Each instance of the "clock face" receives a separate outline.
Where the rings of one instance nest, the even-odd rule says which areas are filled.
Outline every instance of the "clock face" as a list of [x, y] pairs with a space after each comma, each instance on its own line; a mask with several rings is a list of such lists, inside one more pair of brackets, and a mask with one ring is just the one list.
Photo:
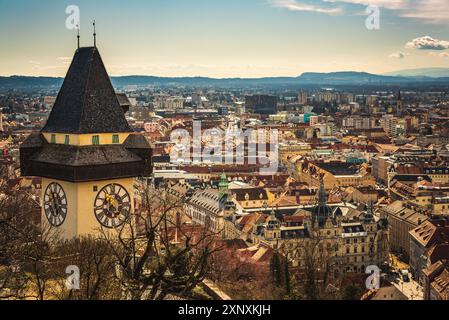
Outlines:
[[94, 212], [97, 219], [101, 225], [107, 228], [117, 228], [124, 224], [129, 218], [131, 210], [131, 200], [129, 194], [125, 188], [117, 184], [111, 184], [104, 187], [98, 194], [95, 200], [94, 207]]
[[55, 183], [50, 183], [47, 188], [44, 195], [44, 210], [46, 217], [48, 221], [52, 226], [57, 227], [61, 226], [64, 222], [67, 216], [67, 198], [65, 193], [63, 189], [59, 184]]

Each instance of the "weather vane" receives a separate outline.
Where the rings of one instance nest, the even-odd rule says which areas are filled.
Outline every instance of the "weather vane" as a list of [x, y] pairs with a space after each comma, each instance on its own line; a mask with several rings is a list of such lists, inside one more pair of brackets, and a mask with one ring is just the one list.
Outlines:
[[79, 50], [80, 47], [80, 28], [78, 24], [76, 25], [77, 33], [77, 44]]
[[93, 23], [94, 33], [93, 32], [94, 40], [94, 47], [96, 47], [96, 34], [97, 36], [96, 31], [96, 23], [94, 19]]

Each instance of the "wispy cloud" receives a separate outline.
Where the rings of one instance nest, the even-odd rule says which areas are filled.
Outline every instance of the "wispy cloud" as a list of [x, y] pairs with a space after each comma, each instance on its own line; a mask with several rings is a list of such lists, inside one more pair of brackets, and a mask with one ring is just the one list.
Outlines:
[[288, 10], [293, 11], [314, 12], [328, 14], [337, 14], [343, 12], [342, 8], [338, 7], [333, 7], [319, 6], [305, 3], [293, 0], [271, 0], [270, 2], [273, 7], [288, 9]]
[[72, 59], [72, 57], [57, 57], [57, 60], [60, 61], [71, 61]]
[[435, 39], [429, 36], [425, 36], [414, 39], [406, 44], [405, 47], [409, 49], [431, 50], [442, 50], [449, 49], [449, 41], [439, 40], [440, 39]]
[[389, 58], [402, 59], [404, 59], [405, 58], [407, 54], [402, 52], [395, 52], [397, 53], [393, 53], [389, 55]]
[[429, 55], [436, 57], [443, 58], [449, 58], [449, 53], [447, 52], [439, 52], [441, 53], [433, 52], [429, 52]]
[[57, 61], [62, 63], [62, 64], [66, 65], [70, 64], [71, 60], [72, 62], [72, 57], [57, 57]]
[[368, 6], [376, 6], [394, 10], [398, 9], [402, 9], [406, 8], [409, 1], [407, 0], [323, 0], [321, 1], [332, 3], [341, 3], [352, 4]]
[[268, 0], [273, 7], [279, 7], [294, 11], [309, 11], [325, 13], [342, 13], [346, 11], [345, 6], [377, 6], [381, 8], [391, 10], [397, 16], [405, 18], [410, 18], [420, 20], [429, 23], [449, 23], [449, 0], [316, 0], [313, 4], [307, 3], [303, 0], [298, 1], [292, 0]]
[[409, 0], [406, 9], [402, 13], [401, 11], [401, 16], [411, 18], [419, 19], [434, 23], [449, 23], [449, 0]]

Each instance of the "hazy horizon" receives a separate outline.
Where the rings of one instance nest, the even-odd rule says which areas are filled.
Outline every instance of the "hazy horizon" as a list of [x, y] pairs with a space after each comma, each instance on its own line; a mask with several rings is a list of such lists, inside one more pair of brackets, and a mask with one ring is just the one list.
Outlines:
[[[299, 77], [307, 73], [319, 73], [328, 74], [335, 73], [358, 72], [363, 73], [366, 71], [341, 70], [342, 71], [323, 72], [307, 71], [295, 76], [275, 75], [270, 76], [252, 77], [218, 77], [197, 75], [183, 76], [163, 76], [151, 74], [136, 74], [110, 75], [110, 77], [145, 77], [168, 78], [208, 78], [220, 80], [227, 79], [249, 79], [272, 78], [292, 78]], [[436, 69], [440, 70], [449, 71], [449, 68], [418, 68], [416, 69], [409, 69], [397, 70], [390, 72], [379, 74], [372, 73], [373, 75], [388, 76], [394, 76], [399, 73], [406, 72], [417, 71], [431, 69]], [[64, 78], [65, 75], [59, 76], [35, 75], [26, 75], [14, 74], [5, 76], [0, 74], [0, 77], [21, 77], [60, 78]], [[447, 77], [445, 74], [443, 77]]]

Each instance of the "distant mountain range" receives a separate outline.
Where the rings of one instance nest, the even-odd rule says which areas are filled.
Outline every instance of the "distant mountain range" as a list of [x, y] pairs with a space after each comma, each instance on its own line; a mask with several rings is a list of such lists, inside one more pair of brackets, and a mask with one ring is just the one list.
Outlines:
[[383, 75], [388, 76], [392, 76], [413, 77], [432, 77], [434, 78], [449, 77], [449, 68], [422, 68], [418, 69], [410, 69], [391, 72], [383, 74]]
[[[222, 79], [202, 77], [181, 77], [177, 78], [167, 77], [143, 76], [128, 76], [112, 77], [111, 79], [115, 87], [121, 88], [129, 86], [172, 86], [176, 85], [189, 86], [243, 87], [293, 86], [314, 85], [320, 86], [331, 85], [390, 85], [413, 84], [426, 84], [449, 85], [449, 69], [419, 69], [415, 70], [409, 70], [399, 71], [391, 75], [379, 75], [361, 72], [306, 73], [298, 77], [278, 77], [256, 78], [226, 78]], [[0, 77], [0, 89], [43, 88], [59, 88], [62, 84], [64, 78], [40, 77], [13, 76], [9, 77]], [[443, 77], [432, 77], [427, 74], [436, 74], [443, 75]]]

